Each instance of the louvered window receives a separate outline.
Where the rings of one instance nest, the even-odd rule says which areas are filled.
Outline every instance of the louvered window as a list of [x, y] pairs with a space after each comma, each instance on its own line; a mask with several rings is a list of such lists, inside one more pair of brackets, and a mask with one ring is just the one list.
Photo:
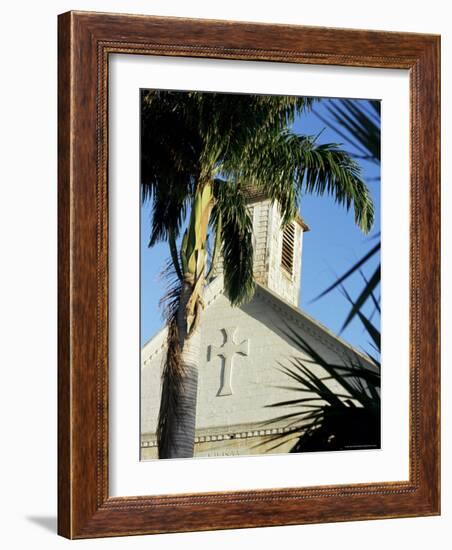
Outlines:
[[281, 265], [292, 277], [293, 273], [294, 256], [295, 242], [295, 227], [293, 223], [289, 223], [284, 229], [283, 231], [282, 250]]

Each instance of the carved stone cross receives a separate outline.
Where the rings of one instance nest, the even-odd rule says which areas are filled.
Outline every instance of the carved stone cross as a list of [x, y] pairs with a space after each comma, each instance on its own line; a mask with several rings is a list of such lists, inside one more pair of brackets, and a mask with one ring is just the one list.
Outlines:
[[234, 343], [234, 337], [237, 327], [229, 327], [222, 329], [226, 338], [225, 339], [221, 348], [210, 344], [210, 359], [214, 356], [219, 356], [223, 358], [223, 364], [220, 388], [216, 396], [223, 396], [232, 395], [232, 371], [234, 355], [239, 354], [245, 356], [249, 356], [249, 340], [245, 340], [238, 344]]

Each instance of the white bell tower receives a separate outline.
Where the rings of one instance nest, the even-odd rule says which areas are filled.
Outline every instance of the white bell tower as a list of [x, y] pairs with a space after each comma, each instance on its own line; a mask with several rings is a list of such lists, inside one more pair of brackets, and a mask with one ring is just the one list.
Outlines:
[[310, 230], [299, 215], [282, 230], [281, 225], [281, 216], [278, 205], [263, 197], [256, 196], [249, 199], [249, 206], [253, 221], [254, 232], [254, 273], [256, 281], [269, 289], [294, 306], [298, 307], [300, 295], [302, 250], [303, 233]]

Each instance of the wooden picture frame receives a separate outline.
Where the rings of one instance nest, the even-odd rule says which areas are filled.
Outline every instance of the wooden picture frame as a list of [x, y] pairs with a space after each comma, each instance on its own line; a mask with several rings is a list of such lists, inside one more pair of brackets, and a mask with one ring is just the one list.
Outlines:
[[[440, 511], [440, 427], [439, 418], [440, 372], [440, 137], [440, 37], [432, 35], [201, 20], [82, 12], [69, 12], [59, 16], [58, 173], [58, 282], [59, 304], [58, 327], [58, 533], [68, 538], [80, 538], [386, 518], [437, 515]], [[108, 489], [108, 292], [108, 60], [111, 53], [270, 61], [291, 63], [407, 69], [410, 75], [410, 166], [410, 448], [408, 481], [279, 489], [137, 497], [110, 497]]]

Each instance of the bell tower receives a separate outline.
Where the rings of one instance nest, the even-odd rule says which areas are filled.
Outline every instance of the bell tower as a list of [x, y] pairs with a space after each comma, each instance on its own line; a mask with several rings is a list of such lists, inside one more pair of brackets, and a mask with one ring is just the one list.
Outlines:
[[255, 194], [250, 196], [248, 203], [253, 222], [254, 273], [256, 281], [269, 289], [294, 306], [298, 307], [300, 294], [303, 233], [310, 230], [299, 215], [289, 224], [285, 228], [281, 228], [281, 216], [278, 204], [272, 203], [270, 199]]

